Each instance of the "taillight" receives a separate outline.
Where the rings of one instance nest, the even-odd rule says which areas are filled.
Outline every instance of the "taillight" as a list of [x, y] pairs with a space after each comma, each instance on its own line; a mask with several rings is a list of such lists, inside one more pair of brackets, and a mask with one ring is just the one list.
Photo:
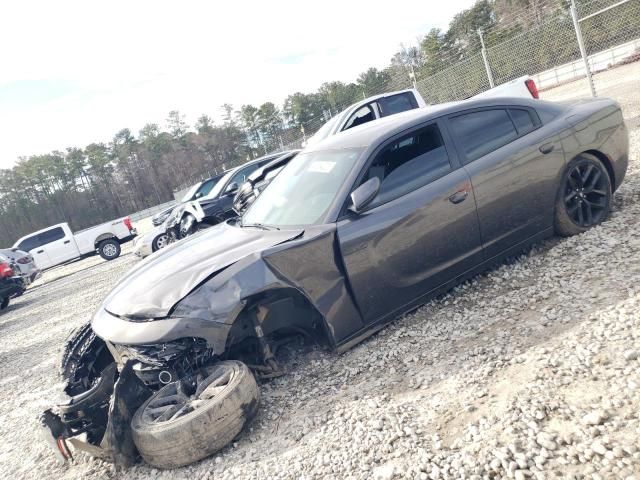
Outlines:
[[12, 277], [14, 273], [12, 269], [8, 263], [4, 262], [3, 262], [1, 263], [0, 264], [0, 278], [3, 278]]
[[123, 221], [128, 230], [132, 230], [133, 229], [131, 221], [129, 217], [125, 217]]
[[533, 98], [538, 99], [539, 99], [539, 95], [537, 87], [533, 79], [529, 79], [525, 81], [525, 84], [530, 93]]
[[31, 263], [31, 259], [30, 261], [29, 257], [22, 257], [16, 261], [18, 262], [16, 263], [23, 264], [27, 264]]

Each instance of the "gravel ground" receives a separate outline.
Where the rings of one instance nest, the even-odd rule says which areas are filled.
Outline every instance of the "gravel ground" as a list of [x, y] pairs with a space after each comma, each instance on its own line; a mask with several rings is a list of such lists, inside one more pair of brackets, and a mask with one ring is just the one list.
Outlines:
[[[618, 77], [614, 82], [602, 77], [600, 94], [612, 96], [622, 104], [631, 133], [631, 165], [624, 184], [615, 195], [612, 216], [602, 225], [574, 238], [549, 240], [509, 263], [467, 283], [400, 320], [342, 356], [310, 348], [287, 363], [289, 375], [262, 386], [262, 405], [258, 417], [236, 442], [215, 457], [175, 471], [159, 471], [143, 465], [124, 471], [80, 453], [72, 465], [59, 466], [38, 436], [36, 416], [56, 399], [60, 388], [56, 375], [58, 354], [68, 332], [88, 320], [104, 296], [135, 261], [130, 253], [108, 263], [92, 258], [47, 272], [41, 284], [16, 301], [0, 318], [0, 478], [80, 478], [309, 479], [568, 478], [640, 478], [640, 315], [640, 265], [637, 261], [640, 248], [640, 74], [638, 63], [605, 74]], [[546, 98], [561, 98], [583, 86], [576, 84], [543, 93]]]

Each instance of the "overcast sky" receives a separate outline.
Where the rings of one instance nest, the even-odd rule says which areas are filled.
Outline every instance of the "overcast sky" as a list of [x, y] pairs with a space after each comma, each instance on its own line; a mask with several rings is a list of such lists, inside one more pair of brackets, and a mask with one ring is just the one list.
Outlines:
[[273, 101], [279, 104], [289, 93], [313, 91], [326, 80], [354, 81], [358, 74], [370, 66], [385, 67], [401, 43], [410, 44], [432, 27], [445, 28], [455, 13], [470, 6], [473, 0], [399, 0], [391, 2], [335, 0], [305, 1], [171, 1], [46, 1], [3, 2], [0, 35], [0, 168], [8, 168], [20, 157], [73, 146], [83, 147], [92, 142], [109, 141], [120, 128], [129, 128], [136, 134], [147, 121], [164, 125], [169, 110], [177, 109], [186, 114], [190, 126], [202, 112], [219, 119], [222, 103], [243, 104]]

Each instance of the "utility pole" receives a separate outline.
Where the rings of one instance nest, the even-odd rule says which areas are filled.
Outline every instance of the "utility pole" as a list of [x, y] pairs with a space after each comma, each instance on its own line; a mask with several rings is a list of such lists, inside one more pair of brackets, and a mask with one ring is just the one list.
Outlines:
[[571, 0], [570, 10], [577, 39], [578, 44], [583, 61], [587, 78], [591, 92], [592, 97], [596, 97], [596, 92], [595, 87], [591, 73], [585, 46], [580, 26], [576, 7], [575, 0]]
[[494, 88], [494, 81], [492, 73], [488, 59], [487, 51], [485, 47], [484, 41], [481, 29], [478, 29], [477, 32], [479, 36], [481, 43], [481, 52], [483, 59], [487, 76], [489, 82], [490, 88]]

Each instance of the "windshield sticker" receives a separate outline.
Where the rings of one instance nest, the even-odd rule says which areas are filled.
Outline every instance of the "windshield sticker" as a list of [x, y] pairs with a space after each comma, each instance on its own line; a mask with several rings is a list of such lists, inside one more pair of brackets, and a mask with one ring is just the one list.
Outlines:
[[311, 172], [324, 173], [328, 173], [332, 171], [336, 164], [336, 162], [326, 161], [316, 161], [311, 164], [309, 168], [310, 173]]

